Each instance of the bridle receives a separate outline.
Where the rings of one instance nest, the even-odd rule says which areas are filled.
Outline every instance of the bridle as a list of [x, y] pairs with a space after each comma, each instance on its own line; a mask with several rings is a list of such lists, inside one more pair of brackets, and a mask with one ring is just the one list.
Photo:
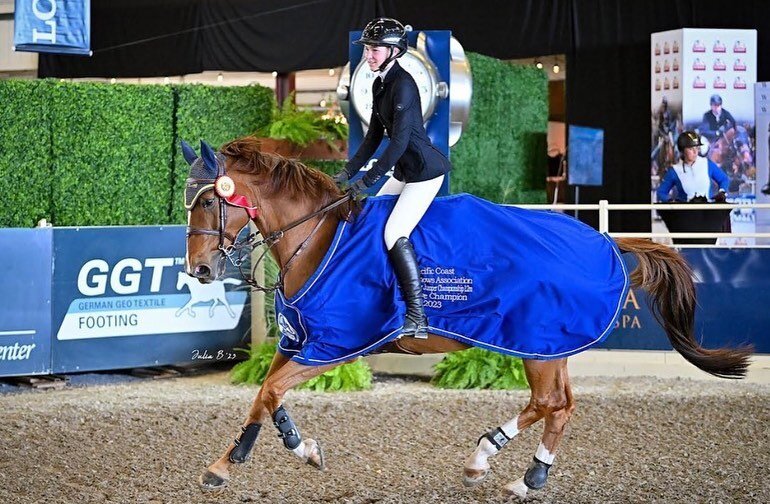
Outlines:
[[[187, 205], [188, 215], [203, 192], [213, 188], [219, 203], [219, 214], [218, 229], [196, 228], [188, 225], [186, 236], [199, 235], [218, 236], [219, 242], [220, 260], [229, 260], [231, 264], [239, 269], [242, 279], [254, 289], [263, 292], [273, 292], [283, 287], [283, 280], [292, 263], [307, 247], [325, 220], [328, 212], [350, 200], [352, 196], [348, 193], [308, 215], [294, 221], [280, 229], [272, 232], [262, 239], [258, 239], [261, 232], [257, 230], [239, 241], [237, 238], [248, 223], [234, 236], [226, 231], [228, 205], [244, 209], [247, 213], [251, 221], [255, 222], [259, 214], [259, 207], [254, 205], [244, 196], [235, 193], [235, 183], [226, 173], [224, 163], [217, 155], [217, 177], [212, 179], [187, 178], [187, 187], [199, 188], [197, 194], [191, 204]], [[255, 271], [272, 247], [276, 245], [288, 231], [320, 215], [322, 215], [317, 224], [280, 269], [277, 281], [270, 287], [259, 285], [255, 278]], [[244, 272], [243, 263], [250, 252], [265, 244], [265, 249], [251, 267], [250, 275]], [[226, 245], [224, 240], [229, 240], [230, 244]]]

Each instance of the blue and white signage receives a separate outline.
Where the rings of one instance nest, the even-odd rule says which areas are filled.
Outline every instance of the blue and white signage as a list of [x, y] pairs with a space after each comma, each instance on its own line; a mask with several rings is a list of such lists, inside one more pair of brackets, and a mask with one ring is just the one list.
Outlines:
[[0, 306], [0, 376], [47, 374], [51, 372], [51, 344], [50, 340], [51, 318], [51, 259], [52, 229], [3, 229], [0, 233], [0, 263], [8, 274], [4, 275], [1, 289], [3, 302]]
[[180, 226], [165, 227], [135, 227], [56, 229], [54, 237], [54, 348], [53, 367], [56, 372], [158, 365], [205, 359], [235, 358], [233, 347], [243, 346], [242, 339], [248, 331], [249, 316], [243, 317], [248, 300], [248, 286], [233, 277], [203, 285], [184, 272], [185, 227]]
[[600, 129], [570, 125], [568, 138], [568, 158], [569, 162], [568, 179], [568, 185], [601, 186], [603, 179], [603, 153], [604, 131]]
[[14, 50], [21, 51], [83, 55], [91, 55], [90, 42], [90, 0], [16, 0], [14, 18]]
[[[695, 338], [706, 348], [752, 344], [757, 353], [770, 353], [770, 333], [766, 330], [770, 323], [770, 314], [766, 307], [770, 294], [770, 249], [741, 249], [689, 248], [680, 251], [692, 268], [696, 282], [698, 300], [695, 319]], [[671, 350], [671, 345], [662, 327], [657, 323], [648, 307], [647, 294], [640, 289], [632, 288], [628, 293], [614, 331], [600, 346], [604, 348], [636, 350]], [[629, 271], [636, 267], [636, 261], [627, 253]]]

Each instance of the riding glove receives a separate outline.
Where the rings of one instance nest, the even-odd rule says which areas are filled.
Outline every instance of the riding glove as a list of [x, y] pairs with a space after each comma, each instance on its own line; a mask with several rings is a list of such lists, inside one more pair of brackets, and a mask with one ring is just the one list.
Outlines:
[[349, 176], [348, 172], [344, 169], [339, 172], [333, 176], [333, 179], [335, 183], [338, 187], [341, 187], [346, 184], [349, 180]]
[[725, 203], [726, 201], [726, 196], [725, 192], [720, 190], [715, 196], [714, 198], [714, 202], [719, 203]]
[[350, 186], [347, 190], [347, 192], [352, 200], [357, 199], [362, 199], [366, 197], [366, 193], [365, 195], [364, 192], [368, 187], [362, 179], [359, 179]]

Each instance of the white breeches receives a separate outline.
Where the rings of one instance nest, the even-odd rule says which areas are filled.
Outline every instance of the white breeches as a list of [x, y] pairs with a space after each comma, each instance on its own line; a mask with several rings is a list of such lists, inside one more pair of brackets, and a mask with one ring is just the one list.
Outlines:
[[441, 187], [446, 176], [442, 175], [433, 179], [420, 182], [406, 183], [399, 181], [391, 176], [376, 195], [400, 195], [385, 225], [384, 238], [387, 250], [391, 249], [399, 238], [404, 237], [408, 238], [425, 213]]

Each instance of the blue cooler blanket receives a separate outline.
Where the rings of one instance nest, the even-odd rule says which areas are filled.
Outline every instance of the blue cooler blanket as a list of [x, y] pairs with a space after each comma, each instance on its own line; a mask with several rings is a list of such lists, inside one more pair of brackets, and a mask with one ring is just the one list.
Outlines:
[[[411, 237], [420, 265], [425, 309], [431, 332], [475, 346], [525, 358], [540, 359], [562, 358], [584, 350], [604, 340], [613, 328], [629, 288], [629, 276], [618, 248], [609, 237], [571, 217], [549, 211], [534, 211], [498, 205], [470, 195], [462, 194], [435, 199]], [[340, 222], [331, 246], [316, 271], [296, 294], [288, 299], [278, 291], [276, 295], [276, 314], [281, 334], [278, 350], [302, 364], [317, 365], [344, 361], [371, 352], [385, 343], [398, 337], [405, 310], [386, 251], [383, 238], [384, 226], [396, 200], [395, 196], [368, 197], [362, 212], [353, 222]]]

